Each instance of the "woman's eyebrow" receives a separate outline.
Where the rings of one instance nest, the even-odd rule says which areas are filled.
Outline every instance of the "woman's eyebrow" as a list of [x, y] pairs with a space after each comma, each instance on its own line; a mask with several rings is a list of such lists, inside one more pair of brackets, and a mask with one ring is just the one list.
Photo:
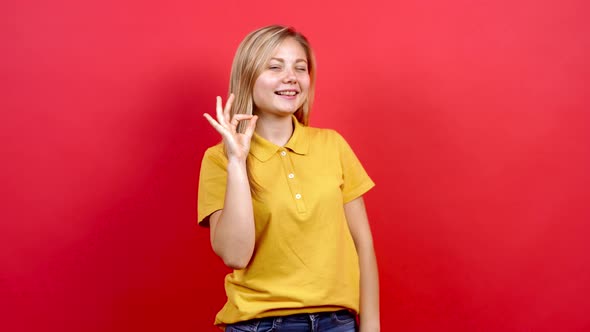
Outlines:
[[[280, 58], [273, 57], [269, 60], [273, 60], [281, 62], [285, 62], [284, 59]], [[303, 62], [307, 63], [307, 60], [305, 59], [296, 59], [295, 63], [296, 62]]]

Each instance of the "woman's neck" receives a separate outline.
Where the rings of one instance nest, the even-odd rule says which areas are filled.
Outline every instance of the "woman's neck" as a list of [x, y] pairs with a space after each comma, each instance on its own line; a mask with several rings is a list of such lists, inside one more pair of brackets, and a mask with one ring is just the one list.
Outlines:
[[293, 133], [294, 129], [291, 116], [287, 116], [279, 117], [271, 115], [260, 115], [259, 113], [255, 131], [258, 135], [278, 146], [284, 146], [289, 140]]

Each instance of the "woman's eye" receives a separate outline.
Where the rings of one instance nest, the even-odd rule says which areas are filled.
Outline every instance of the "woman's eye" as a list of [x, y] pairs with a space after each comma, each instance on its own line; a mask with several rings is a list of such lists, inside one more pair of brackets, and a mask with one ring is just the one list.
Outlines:
[[281, 68], [280, 67], [275, 65], [271, 65], [270, 67], [269, 65], [269, 69], [273, 70], [277, 70]]
[[297, 71], [301, 71], [304, 72], [302, 71], [306, 72], [307, 70], [307, 68], [303, 67], [297, 67], [296, 69]]

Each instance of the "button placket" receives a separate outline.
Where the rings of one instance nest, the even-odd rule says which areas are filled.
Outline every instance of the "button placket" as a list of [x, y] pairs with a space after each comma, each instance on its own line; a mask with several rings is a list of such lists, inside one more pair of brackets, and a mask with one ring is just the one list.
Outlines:
[[294, 169], [291, 158], [289, 153], [284, 150], [280, 150], [279, 154], [281, 155], [282, 162], [285, 173], [284, 174], [288, 177], [287, 182], [298, 211], [301, 213], [306, 212], [306, 208], [302, 193], [300, 184], [298, 180], [296, 179]]

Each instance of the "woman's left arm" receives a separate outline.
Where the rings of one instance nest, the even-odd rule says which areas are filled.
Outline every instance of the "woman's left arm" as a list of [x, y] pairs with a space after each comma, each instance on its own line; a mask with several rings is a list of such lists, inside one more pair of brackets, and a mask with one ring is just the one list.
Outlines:
[[375, 332], [380, 331], [379, 290], [379, 281], [377, 265], [373, 244], [373, 240], [363, 199], [362, 196], [345, 204], [344, 208], [349, 228], [353, 238], [359, 259], [360, 277], [360, 332]]

